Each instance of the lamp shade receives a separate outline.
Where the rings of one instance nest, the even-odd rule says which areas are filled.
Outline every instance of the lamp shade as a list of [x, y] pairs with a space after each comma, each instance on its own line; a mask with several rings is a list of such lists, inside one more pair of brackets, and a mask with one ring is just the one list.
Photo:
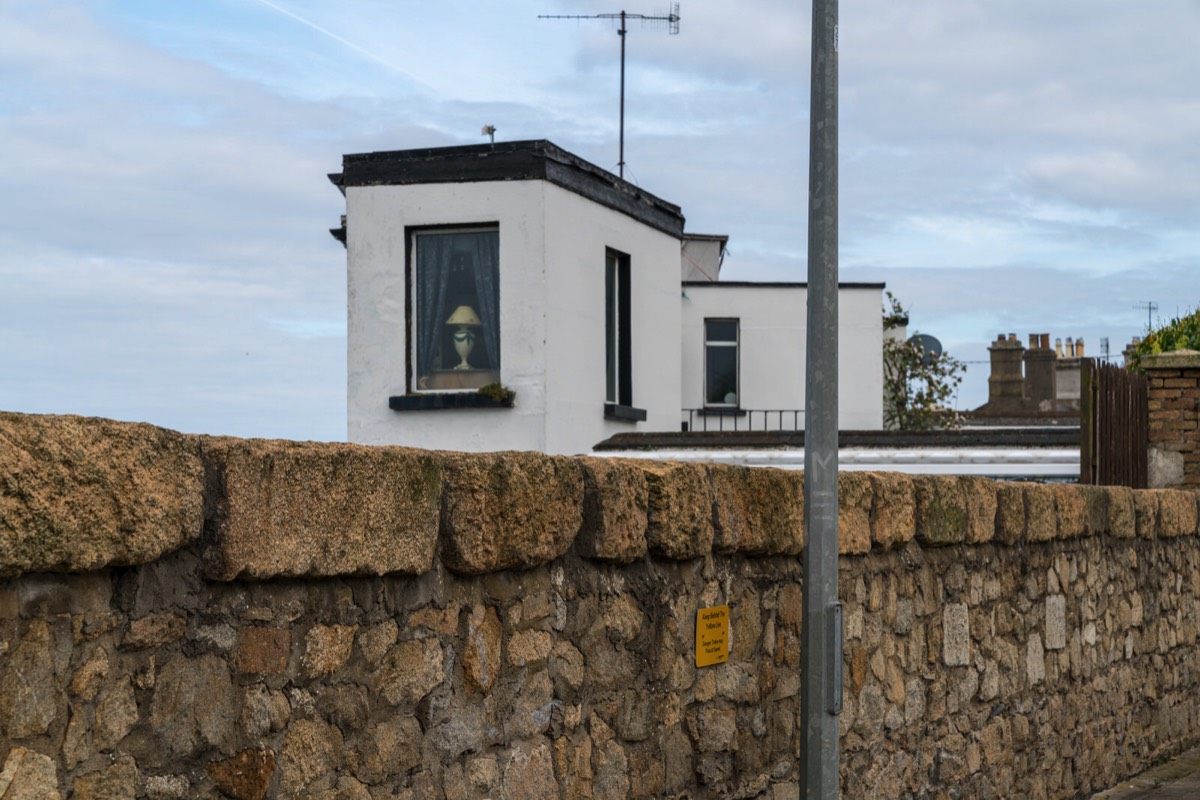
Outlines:
[[455, 310], [445, 324], [450, 325], [469, 325], [480, 326], [482, 323], [474, 309], [466, 305], [460, 305]]

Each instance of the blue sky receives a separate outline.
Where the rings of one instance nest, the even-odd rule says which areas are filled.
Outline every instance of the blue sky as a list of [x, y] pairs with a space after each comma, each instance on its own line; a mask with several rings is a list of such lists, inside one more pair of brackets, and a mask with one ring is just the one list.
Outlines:
[[[538, 14], [608, 14], [621, 8], [573, 0], [443, 2], [275, 0], [0, 0], [0, 409], [42, 413], [75, 413], [144, 421], [192, 432], [337, 441], [345, 432], [345, 252], [328, 234], [345, 205], [324, 175], [339, 170], [343, 153], [482, 142], [481, 125], [496, 125], [498, 139], [546, 138], [608, 169], [617, 164], [617, 35], [609, 21], [538, 20]], [[918, 0], [841, 3], [841, 278], [884, 282], [911, 308], [914, 327], [937, 336], [960, 360], [985, 362], [987, 344], [1001, 331], [1083, 337], [1093, 355], [1107, 336], [1115, 352], [1146, 326], [1145, 300], [1157, 303], [1162, 319], [1197, 307], [1200, 202], [1200, 0], [1131, 3], [1112, 0]], [[684, 209], [690, 231], [731, 235], [724, 277], [741, 280], [804, 280], [809, 3], [683, 1], [680, 35], [632, 22], [628, 40], [626, 176]], [[971, 408], [986, 399], [987, 364], [972, 364], [958, 403]], [[665, 14], [668, 4], [650, 2], [628, 12]]]

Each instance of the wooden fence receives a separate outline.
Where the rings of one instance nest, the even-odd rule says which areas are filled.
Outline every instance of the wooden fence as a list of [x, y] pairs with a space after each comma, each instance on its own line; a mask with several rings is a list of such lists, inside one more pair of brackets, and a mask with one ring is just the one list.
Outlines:
[[1091, 359], [1084, 359], [1081, 366], [1080, 483], [1099, 485], [1121, 485], [1139, 489], [1147, 487], [1148, 405], [1147, 381], [1144, 374]]

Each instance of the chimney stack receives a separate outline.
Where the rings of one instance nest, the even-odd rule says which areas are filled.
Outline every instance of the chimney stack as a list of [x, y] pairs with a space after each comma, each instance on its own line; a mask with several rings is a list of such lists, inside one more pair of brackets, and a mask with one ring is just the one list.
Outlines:
[[993, 413], [1020, 413], [1024, 395], [1024, 383], [1022, 373], [1022, 354], [1024, 349], [1014, 333], [1009, 333], [1007, 339], [1002, 332], [989, 348], [991, 364], [991, 373], [988, 381], [989, 389], [989, 398], [986, 408]]
[[[1054, 409], [1057, 392], [1056, 368], [1057, 352], [1050, 348], [1049, 332], [1040, 334], [1030, 334], [1031, 347], [1024, 353], [1025, 371], [1025, 400], [1033, 409], [1049, 411]], [[1039, 346], [1032, 346], [1036, 342]]]

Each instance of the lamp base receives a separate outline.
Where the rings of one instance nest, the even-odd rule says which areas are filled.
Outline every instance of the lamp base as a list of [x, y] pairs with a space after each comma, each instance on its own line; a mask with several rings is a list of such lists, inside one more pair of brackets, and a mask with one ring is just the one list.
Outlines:
[[457, 370], [472, 369], [469, 363], [469, 356], [473, 349], [475, 341], [475, 333], [465, 326], [463, 326], [453, 333], [454, 347], [456, 352], [462, 360], [460, 364], [453, 368]]

